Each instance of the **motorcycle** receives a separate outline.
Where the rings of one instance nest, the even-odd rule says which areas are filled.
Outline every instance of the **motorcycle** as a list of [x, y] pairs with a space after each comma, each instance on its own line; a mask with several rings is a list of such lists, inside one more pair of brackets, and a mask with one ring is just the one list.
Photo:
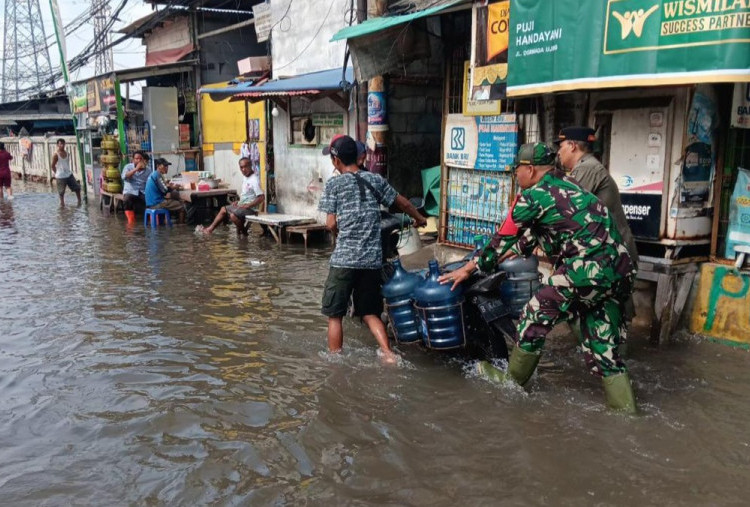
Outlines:
[[[422, 324], [422, 340], [405, 342], [399, 340], [396, 326], [390, 311], [384, 311], [384, 317], [389, 333], [399, 344], [410, 345], [417, 343], [429, 350], [459, 350], [471, 357], [488, 360], [508, 358], [508, 344], [515, 342], [517, 322], [522, 309], [539, 287], [541, 278], [538, 268], [538, 259], [534, 256], [526, 258], [518, 257], [502, 262], [491, 272], [475, 272], [462, 284], [464, 297], [460, 307], [462, 326], [462, 335], [459, 346], [444, 347], [430, 341], [424, 324]], [[394, 271], [392, 261], [398, 257], [399, 232], [403, 230], [404, 220], [384, 212], [381, 217], [381, 237], [384, 253], [383, 284], [392, 278]], [[441, 273], [451, 272], [460, 268], [478, 253], [479, 247], [462, 260], [442, 266]], [[426, 277], [423, 270], [420, 275]]]

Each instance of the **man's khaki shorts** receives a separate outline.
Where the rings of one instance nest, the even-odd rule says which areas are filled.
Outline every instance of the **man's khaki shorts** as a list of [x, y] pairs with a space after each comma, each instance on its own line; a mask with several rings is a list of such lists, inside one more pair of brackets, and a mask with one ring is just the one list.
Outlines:
[[166, 199], [158, 204], [150, 207], [153, 209], [166, 209], [172, 211], [180, 211], [185, 209], [184, 205], [181, 201], [174, 199]]

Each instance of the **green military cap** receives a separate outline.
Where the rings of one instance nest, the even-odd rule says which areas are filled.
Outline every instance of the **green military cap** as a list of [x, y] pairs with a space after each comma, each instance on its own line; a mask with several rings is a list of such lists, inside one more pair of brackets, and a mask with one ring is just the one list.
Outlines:
[[521, 145], [515, 158], [514, 167], [527, 164], [532, 165], [554, 165], [556, 154], [553, 148], [544, 143], [538, 142], [536, 143], [530, 143]]

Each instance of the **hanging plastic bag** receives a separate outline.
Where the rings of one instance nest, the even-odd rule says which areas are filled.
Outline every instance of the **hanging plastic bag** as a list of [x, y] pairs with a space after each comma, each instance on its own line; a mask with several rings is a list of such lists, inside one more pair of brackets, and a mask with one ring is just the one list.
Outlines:
[[727, 235], [725, 257], [734, 259], [736, 254], [734, 247], [740, 245], [750, 246], [750, 170], [741, 168], [738, 168], [738, 174], [736, 183], [730, 200], [729, 217], [729, 225]]

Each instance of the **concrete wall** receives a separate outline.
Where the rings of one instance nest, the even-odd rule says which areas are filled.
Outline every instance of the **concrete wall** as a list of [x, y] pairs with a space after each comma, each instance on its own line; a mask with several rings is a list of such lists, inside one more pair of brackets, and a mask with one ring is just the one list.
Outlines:
[[390, 126], [390, 136], [388, 149], [389, 161], [389, 181], [401, 194], [407, 197], [422, 196], [421, 170], [439, 165], [441, 156], [442, 83], [437, 81], [420, 85], [392, 84], [389, 88], [387, 103]]
[[271, 1], [272, 22], [274, 26], [272, 34], [273, 39], [272, 48], [273, 74], [274, 79], [342, 67], [345, 50], [345, 41], [328, 42], [337, 31], [346, 26], [347, 12], [350, 6], [350, 0], [329, 0], [328, 2], [312, 1], [294, 2], [288, 10], [290, 3], [286, 1]]
[[[332, 36], [346, 25], [346, 14], [350, 5], [349, 0], [333, 0], [329, 2], [294, 2], [287, 12], [288, 2], [271, 2], [272, 18], [274, 25], [272, 50], [274, 79], [342, 67], [346, 41], [329, 42]], [[279, 115], [273, 121], [274, 144], [274, 167], [278, 212], [324, 219], [317, 211], [317, 205], [325, 182], [332, 172], [330, 159], [321, 155], [322, 146], [304, 146], [290, 145], [289, 114], [278, 107]], [[294, 114], [301, 112], [299, 103], [305, 112], [342, 112], [341, 108], [327, 98], [311, 102], [302, 102], [295, 100], [293, 108]], [[352, 135], [350, 116], [345, 113], [344, 131]]]
[[691, 331], [708, 336], [746, 344], [750, 344], [750, 273], [746, 272], [738, 274], [733, 271], [732, 266], [712, 263], [704, 263], [701, 268], [699, 284], [692, 312], [691, 325]]
[[[289, 214], [315, 217], [322, 222], [325, 217], [316, 210], [325, 182], [332, 174], [333, 168], [329, 157], [322, 156], [323, 145], [289, 145], [289, 114], [279, 108], [279, 116], [273, 120], [276, 197], [279, 212]], [[341, 108], [329, 99], [323, 99], [309, 104], [310, 112], [318, 113], [333, 112], [342, 113]], [[352, 135], [353, 123], [345, 113], [344, 132]], [[299, 111], [299, 107], [294, 106], [292, 111]]]
[[[265, 56], [267, 52], [266, 42], [258, 43], [253, 25], [243, 27], [217, 35], [200, 39], [201, 83], [214, 83], [233, 80], [238, 74], [237, 61], [250, 56]], [[213, 14], [197, 13], [196, 20], [199, 35], [247, 20], [249, 16], [238, 14]]]

